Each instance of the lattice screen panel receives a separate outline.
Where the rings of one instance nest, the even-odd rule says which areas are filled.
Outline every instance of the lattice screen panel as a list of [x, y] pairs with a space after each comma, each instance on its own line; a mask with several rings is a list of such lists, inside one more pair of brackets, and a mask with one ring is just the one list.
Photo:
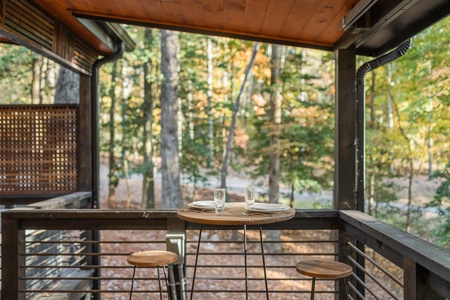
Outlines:
[[76, 151], [77, 131], [77, 107], [73, 106], [41, 105], [39, 106], [0, 106], [0, 194], [47, 194], [76, 191], [77, 179], [77, 155]]

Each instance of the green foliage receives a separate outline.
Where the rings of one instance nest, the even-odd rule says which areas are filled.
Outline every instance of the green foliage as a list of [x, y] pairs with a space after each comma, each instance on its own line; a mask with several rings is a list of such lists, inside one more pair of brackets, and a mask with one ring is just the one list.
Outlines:
[[[449, 100], [450, 60], [447, 49], [436, 45], [447, 45], [450, 41], [450, 20], [448, 18], [413, 38], [411, 49], [402, 57], [368, 74], [366, 80], [366, 119], [368, 120], [366, 134], [366, 196], [370, 201], [369, 212], [379, 218], [400, 228], [410, 227], [411, 232], [426, 234], [423, 225], [417, 221], [413, 224], [405, 224], [407, 209], [411, 213], [410, 220], [422, 214], [423, 209], [414, 206], [415, 194], [411, 195], [411, 207], [396, 204], [400, 188], [388, 179], [392, 177], [408, 177], [412, 171], [413, 176], [424, 175], [434, 170], [428, 168], [428, 162], [432, 159], [432, 168], [441, 168], [448, 162], [449, 152], [448, 127], [450, 123], [448, 117], [450, 111]], [[449, 236], [445, 229], [448, 218], [444, 211], [441, 211], [442, 224], [438, 226], [442, 237]]]
[[[36, 65], [36, 71], [41, 85], [40, 88], [41, 99], [49, 103], [53, 103], [53, 97], [55, 86], [55, 80], [57, 75], [58, 69], [56, 65], [48, 60], [28, 49], [20, 46], [4, 44], [0, 44], [0, 104], [32, 104], [32, 82], [34, 65]], [[49, 76], [53, 76], [51, 83]]]
[[443, 180], [437, 190], [433, 200], [427, 204], [427, 207], [435, 208], [437, 210], [441, 220], [437, 226], [436, 234], [435, 234], [438, 238], [438, 242], [440, 246], [450, 250], [450, 162], [444, 169], [435, 172], [435, 177]]
[[[254, 128], [249, 146], [250, 162], [255, 161], [259, 162], [253, 176], [267, 175], [268, 169], [267, 161], [272, 150], [269, 146], [269, 138], [273, 131], [277, 129], [280, 139], [280, 178], [283, 183], [293, 186], [296, 191], [315, 190], [321, 190], [332, 186], [332, 175], [333, 131], [334, 123], [332, 97], [328, 96], [332, 91], [327, 79], [323, 74], [330, 75], [329, 70], [333, 64], [328, 61], [323, 52], [287, 47], [285, 52], [286, 58], [280, 74], [283, 83], [282, 92], [282, 107], [281, 124], [279, 128], [274, 128], [268, 123], [269, 119], [267, 112], [270, 108], [269, 101], [262, 102], [261, 113], [253, 117], [252, 124]], [[264, 85], [260, 94], [262, 99], [269, 99], [270, 86]], [[317, 68], [323, 68], [324, 73], [318, 72]], [[315, 72], [308, 72], [314, 68]]]

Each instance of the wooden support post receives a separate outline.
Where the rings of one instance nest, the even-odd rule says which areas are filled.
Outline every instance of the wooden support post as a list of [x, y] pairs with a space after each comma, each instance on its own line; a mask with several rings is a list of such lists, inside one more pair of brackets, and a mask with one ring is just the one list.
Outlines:
[[[431, 287], [435, 281], [439, 281], [439, 279], [433, 280], [429, 270], [422, 266], [421, 266], [414, 261], [404, 256], [404, 299], [413, 300], [427, 299], [440, 300], [444, 300], [445, 297], [435, 292]], [[441, 284], [437, 284], [437, 288], [446, 285], [442, 281]]]
[[25, 294], [20, 291], [25, 289], [25, 281], [19, 279], [25, 277], [25, 268], [20, 267], [25, 264], [25, 257], [19, 253], [25, 253], [25, 245], [23, 242], [25, 239], [25, 235], [24, 230], [20, 230], [18, 219], [2, 218], [2, 249], [7, 249], [7, 251], [3, 251], [2, 256], [2, 277], [1, 299], [4, 300], [14, 299], [21, 300], [26, 300]]
[[335, 117], [335, 165], [334, 208], [339, 210], [348, 209], [357, 209], [355, 190], [356, 178], [356, 154], [355, 150], [356, 128], [356, 108], [355, 103], [356, 95], [355, 91], [356, 69], [356, 51], [353, 49], [340, 49], [335, 51], [336, 67], [336, 94]]
[[[355, 145], [356, 137], [356, 71], [356, 53], [355, 49], [339, 49], [335, 51], [336, 69], [336, 94], [335, 117], [335, 165], [334, 208], [339, 210], [358, 209], [363, 209], [358, 206], [356, 195], [356, 184], [357, 180], [356, 163], [356, 149]], [[359, 245], [355, 238], [350, 238], [341, 228], [339, 231], [338, 256], [338, 260], [342, 262], [347, 262], [347, 255], [355, 257], [358, 263], [364, 266], [364, 259], [358, 255], [348, 246], [348, 242], [351, 242], [359, 248], [363, 250], [363, 245]], [[346, 299], [344, 286], [342, 281], [339, 281], [339, 292], [338, 299]], [[364, 274], [358, 268], [354, 271], [358, 277], [364, 281]], [[364, 295], [364, 288], [357, 284], [356, 280], [352, 280], [353, 285], [357, 287], [360, 292]]]

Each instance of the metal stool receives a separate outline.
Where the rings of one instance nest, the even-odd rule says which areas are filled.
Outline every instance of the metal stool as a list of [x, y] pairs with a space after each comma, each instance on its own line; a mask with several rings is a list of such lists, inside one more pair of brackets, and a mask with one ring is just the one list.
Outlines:
[[178, 255], [172, 252], [166, 251], [143, 251], [130, 254], [127, 258], [128, 263], [134, 266], [133, 271], [132, 284], [131, 282], [130, 300], [132, 299], [133, 287], [135, 277], [136, 267], [157, 267], [158, 279], [159, 287], [160, 299], [162, 299], [162, 293], [160, 273], [159, 268], [163, 266], [164, 275], [164, 279], [166, 283], [166, 287], [168, 286], [166, 274], [165, 267], [177, 260]]
[[[311, 300], [315, 299], [314, 298], [315, 288], [315, 282], [316, 278], [327, 279], [337, 279], [344, 278], [352, 274], [352, 267], [346, 264], [340, 262], [327, 260], [310, 260], [308, 261], [299, 262], [296, 266], [296, 271], [301, 274], [307, 276], [312, 277], [312, 281]], [[347, 285], [344, 279], [344, 283], [345, 291], [348, 298]]]

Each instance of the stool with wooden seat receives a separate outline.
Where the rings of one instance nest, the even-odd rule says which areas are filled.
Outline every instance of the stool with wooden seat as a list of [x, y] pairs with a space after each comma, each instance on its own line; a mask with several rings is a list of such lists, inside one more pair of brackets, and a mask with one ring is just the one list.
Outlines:
[[[314, 298], [315, 288], [315, 282], [316, 278], [327, 279], [337, 279], [344, 278], [352, 274], [352, 267], [346, 264], [340, 262], [327, 260], [310, 260], [299, 262], [296, 266], [296, 271], [301, 274], [307, 276], [312, 277], [311, 300], [315, 299]], [[345, 281], [344, 282], [345, 291], [348, 298], [347, 285]]]
[[160, 299], [162, 299], [162, 293], [160, 273], [159, 268], [163, 266], [164, 274], [164, 278], [167, 288], [167, 278], [166, 274], [165, 269], [169, 264], [174, 263], [177, 259], [178, 255], [172, 252], [166, 251], [143, 251], [130, 254], [127, 258], [128, 263], [134, 266], [131, 287], [130, 296], [130, 300], [132, 299], [133, 287], [135, 277], [136, 267], [155, 267], [157, 268], [159, 287]]

